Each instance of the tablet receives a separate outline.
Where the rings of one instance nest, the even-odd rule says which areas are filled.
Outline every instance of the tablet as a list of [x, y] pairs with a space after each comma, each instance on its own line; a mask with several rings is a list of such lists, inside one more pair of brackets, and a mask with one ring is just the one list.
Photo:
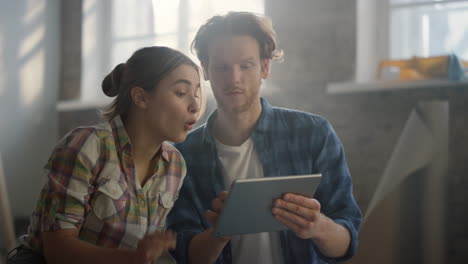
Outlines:
[[300, 194], [312, 198], [321, 178], [321, 174], [308, 175], [277, 177], [270, 177], [250, 179], [242, 179], [236, 180], [232, 183], [215, 231], [215, 236], [228, 236], [264, 232], [271, 232], [275, 231], [286, 230], [288, 227], [281, 223], [274, 218], [271, 212], [274, 200], [282, 197], [283, 194], [288, 193]]

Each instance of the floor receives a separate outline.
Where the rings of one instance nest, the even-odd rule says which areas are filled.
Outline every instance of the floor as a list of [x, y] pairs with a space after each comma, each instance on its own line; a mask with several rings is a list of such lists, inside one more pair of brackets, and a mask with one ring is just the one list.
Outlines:
[[0, 249], [0, 264], [5, 264], [6, 262], [6, 258], [4, 252], [4, 250], [2, 249]]
[[[29, 218], [25, 217], [19, 217], [21, 218], [16, 218], [14, 222], [15, 223], [16, 235], [17, 237], [26, 233], [29, 222]], [[7, 253], [3, 243], [1, 235], [0, 236], [0, 264], [6, 264], [6, 255]]]

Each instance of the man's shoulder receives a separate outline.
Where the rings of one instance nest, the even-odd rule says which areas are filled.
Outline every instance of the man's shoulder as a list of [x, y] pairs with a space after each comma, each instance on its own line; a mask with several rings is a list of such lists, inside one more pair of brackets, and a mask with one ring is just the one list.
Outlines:
[[185, 150], [189, 149], [191, 150], [202, 147], [203, 140], [204, 134], [204, 130], [205, 124], [204, 124], [189, 133], [186, 138], [184, 142], [175, 144], [174, 143], [174, 147], [178, 149], [183, 155], [185, 151]]
[[272, 115], [274, 121], [279, 123], [286, 124], [290, 127], [300, 128], [301, 127], [310, 127], [308, 128], [324, 127], [328, 126], [329, 122], [326, 118], [320, 115], [308, 112], [293, 109], [277, 107], [273, 107]]

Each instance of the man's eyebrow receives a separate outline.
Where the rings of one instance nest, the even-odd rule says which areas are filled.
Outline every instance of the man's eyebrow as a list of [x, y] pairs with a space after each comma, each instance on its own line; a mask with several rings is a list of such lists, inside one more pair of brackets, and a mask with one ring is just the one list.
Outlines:
[[254, 62], [255, 60], [255, 58], [253, 57], [249, 57], [245, 59], [242, 60], [245, 62]]
[[[254, 56], [249, 56], [251, 57], [247, 57], [240, 60], [242, 63], [249, 62], [255, 62], [256, 60]], [[213, 60], [216, 65], [221, 65], [226, 63], [221, 59], [217, 60], [219, 59], [217, 57], [213, 57]]]

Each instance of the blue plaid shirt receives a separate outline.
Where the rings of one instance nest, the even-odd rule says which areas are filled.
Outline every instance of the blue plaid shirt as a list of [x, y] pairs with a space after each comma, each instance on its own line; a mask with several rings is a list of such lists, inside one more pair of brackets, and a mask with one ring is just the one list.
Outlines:
[[[348, 259], [353, 256], [356, 251], [358, 243], [358, 232], [361, 221], [361, 212], [353, 196], [352, 189], [352, 182], [345, 158], [343, 147], [332, 127], [323, 117], [304, 112], [272, 107], [266, 100], [261, 98], [262, 110], [260, 117], [252, 134], [254, 145], [262, 164], [265, 177], [322, 173], [322, 178], [314, 198], [320, 202], [322, 213], [348, 229], [351, 236], [351, 243], [348, 251], [344, 257], [339, 259], [331, 259], [323, 255], [310, 240], [305, 240], [298, 237], [291, 231], [281, 231], [280, 236], [284, 259], [284, 263], [331, 263]], [[211, 132], [216, 113], [215, 111], [209, 118], [206, 124], [189, 134], [185, 142], [176, 145], [186, 160], [187, 168], [187, 174], [180, 195], [167, 220], [168, 228], [175, 230], [177, 234], [177, 247], [173, 254], [179, 263], [187, 263], [188, 244], [193, 237], [211, 227], [204, 215], [204, 211], [211, 208], [211, 202], [221, 191], [226, 190], [222, 173], [222, 167], [217, 155], [215, 140]], [[231, 247], [229, 242], [221, 254], [216, 263], [231, 263]]]

